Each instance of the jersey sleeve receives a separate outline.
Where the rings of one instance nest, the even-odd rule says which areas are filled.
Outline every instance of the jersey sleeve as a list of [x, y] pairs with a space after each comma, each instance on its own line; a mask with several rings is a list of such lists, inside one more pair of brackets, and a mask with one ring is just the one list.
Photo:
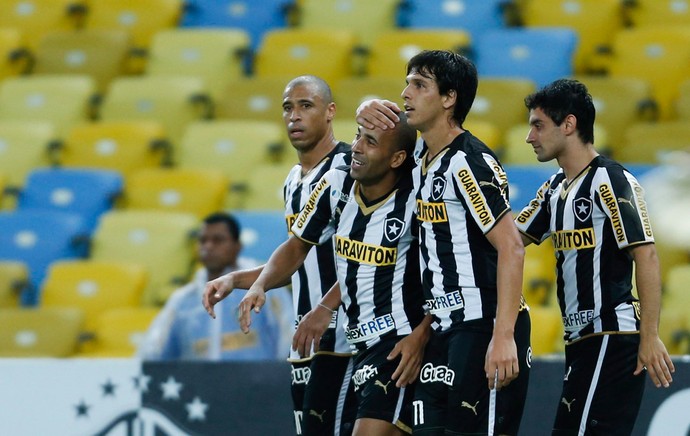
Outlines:
[[595, 194], [601, 208], [608, 218], [614, 233], [616, 242], [619, 248], [623, 248], [637, 244], [655, 242], [644, 196], [644, 191], [642, 187], [633, 175], [619, 167], [613, 167], [601, 172], [600, 180], [592, 186], [598, 190]]
[[331, 194], [338, 170], [329, 170], [316, 184], [309, 197], [292, 226], [291, 230], [294, 235], [308, 242], [316, 245], [320, 245], [331, 239], [335, 231], [333, 216], [333, 204], [331, 200]]
[[538, 244], [547, 239], [550, 234], [550, 221], [549, 194], [552, 178], [543, 184], [538, 190], [534, 198], [520, 212], [516, 217], [515, 221], [519, 231], [533, 241]]
[[510, 210], [507, 198], [507, 178], [500, 164], [491, 156], [487, 154], [468, 155], [467, 159], [458, 161], [453, 170], [453, 176], [458, 195], [462, 197], [472, 218], [484, 234], [488, 233], [502, 216]]

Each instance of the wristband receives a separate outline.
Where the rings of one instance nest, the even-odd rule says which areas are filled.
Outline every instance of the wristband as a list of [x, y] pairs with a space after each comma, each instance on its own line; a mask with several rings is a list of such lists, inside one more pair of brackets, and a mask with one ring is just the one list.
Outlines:
[[336, 311], [328, 307], [320, 302], [319, 301], [318, 306], [320, 306], [325, 309], [331, 312], [335, 312]]

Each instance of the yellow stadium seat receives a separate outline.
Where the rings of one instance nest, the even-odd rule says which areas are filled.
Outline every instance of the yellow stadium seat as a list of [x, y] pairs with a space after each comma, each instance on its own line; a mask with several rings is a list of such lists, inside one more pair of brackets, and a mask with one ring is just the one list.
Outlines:
[[532, 244], [526, 247], [525, 258], [523, 272], [523, 294], [529, 306], [537, 306], [548, 305], [552, 299], [553, 287], [556, 281], [556, 262], [552, 243], [547, 240], [538, 245]]
[[[377, 37], [372, 46], [367, 62], [366, 75], [373, 77], [387, 77], [401, 82], [406, 74], [406, 67], [408, 60], [421, 51], [427, 49], [445, 49], [459, 52], [469, 47], [470, 43], [469, 34], [461, 30], [401, 30], [386, 31]], [[400, 91], [405, 87], [401, 85]]]
[[570, 27], [578, 33], [578, 44], [574, 60], [575, 71], [581, 73], [589, 70], [591, 66], [589, 63], [590, 57], [596, 54], [598, 48], [610, 45], [614, 34], [623, 27], [623, 12], [620, 0], [529, 0], [525, 2], [522, 14], [525, 25], [529, 27]]
[[625, 146], [616, 152], [617, 159], [622, 162], [631, 163], [649, 163], [651, 164], [659, 162], [659, 156], [664, 153], [687, 148], [690, 143], [690, 121], [658, 121], [660, 122], [638, 123], [629, 126], [625, 132], [626, 142]]
[[67, 30], [77, 28], [83, 15], [83, 1], [74, 0], [3, 0], [0, 4], [0, 27], [13, 27], [19, 29], [30, 49], [35, 49], [43, 35], [49, 32], [57, 30]]
[[223, 97], [228, 84], [244, 76], [244, 61], [249, 49], [249, 36], [245, 31], [238, 29], [199, 28], [199, 29], [181, 28], [160, 31], [154, 36], [146, 68], [146, 74], [153, 76], [170, 75], [189, 75], [203, 78], [206, 89], [215, 100]]
[[679, 88], [679, 96], [676, 102], [675, 106], [677, 118], [682, 120], [686, 120], [690, 121], [690, 78], [681, 84]]
[[88, 120], [91, 116], [91, 103], [96, 90], [95, 82], [90, 77], [80, 75], [46, 76], [33, 76], [11, 77], [4, 80], [0, 85], [0, 121], [42, 121], [51, 122], [59, 136], [64, 135], [74, 124]]
[[18, 305], [20, 292], [28, 285], [28, 270], [26, 265], [22, 262], [7, 260], [2, 260], [0, 263], [0, 307], [15, 307]]
[[561, 315], [558, 307], [552, 306], [539, 306], [535, 305], [530, 307], [531, 329], [531, 341], [532, 355], [537, 356], [554, 353], [560, 351], [563, 334], [563, 328]]
[[284, 127], [277, 122], [246, 120], [215, 120], [217, 121], [196, 122], [189, 125], [182, 139], [176, 161], [179, 168], [200, 170], [209, 169], [223, 172], [232, 185], [241, 184], [246, 184], [248, 178], [256, 165], [269, 161], [271, 157], [285, 152], [286, 146]]
[[190, 121], [212, 117], [212, 106], [203, 83], [203, 79], [186, 76], [167, 76], [165, 77], [121, 77], [112, 81], [99, 111], [101, 119], [107, 121], [123, 121], [144, 120], [161, 122], [174, 145], [179, 140], [187, 125]]
[[[649, 83], [643, 79], [628, 77], [614, 77], [594, 75], [584, 75], [573, 77], [586, 85], [593, 99], [596, 111], [596, 123], [606, 129], [612, 156], [617, 158], [617, 152], [625, 143], [625, 131], [630, 125], [641, 121], [655, 118], [656, 104], [653, 99]], [[596, 137], [595, 142], [599, 142]]]
[[382, 32], [396, 28], [396, 13], [401, 0], [379, 0], [375, 1], [363, 0], [301, 0], [298, 2], [299, 22], [298, 27], [302, 29], [322, 29], [329, 30], [333, 29], [333, 20], [337, 19], [337, 25], [339, 29], [345, 29], [357, 34], [362, 45], [370, 47], [378, 35]]
[[78, 307], [85, 315], [83, 331], [93, 333], [96, 328], [99, 317], [108, 309], [124, 307], [134, 307], [140, 305], [143, 292], [146, 286], [147, 276], [146, 268], [142, 265], [132, 263], [104, 261], [77, 260], [79, 261], [59, 261], [52, 264], [43, 284], [40, 305], [44, 307]]
[[384, 77], [352, 77], [344, 79], [338, 82], [333, 89], [334, 97], [337, 107], [337, 118], [342, 119], [350, 119], [354, 120], [357, 109], [362, 102], [372, 99], [384, 99], [392, 101], [402, 106], [403, 102], [401, 94], [405, 86], [404, 74], [404, 70], [401, 70], [396, 78]]
[[77, 350], [83, 319], [83, 313], [78, 308], [0, 308], [0, 356], [9, 357], [68, 357], [73, 355]]
[[35, 57], [35, 64], [31, 72], [36, 75], [51, 74], [76, 74], [87, 75], [93, 78], [99, 90], [104, 91], [112, 79], [126, 72], [130, 51], [128, 35], [125, 31], [88, 29], [85, 30], [58, 31], [47, 33], [41, 40], [36, 50]]
[[30, 57], [29, 52], [24, 46], [22, 34], [18, 29], [8, 27], [6, 28], [0, 27], [0, 80], [11, 76], [15, 76], [27, 70], [29, 66]]
[[154, 307], [129, 307], [105, 310], [98, 318], [93, 343], [89, 351], [78, 353], [77, 357], [131, 357], [135, 355], [139, 344], [151, 323], [160, 310]]
[[659, 336], [666, 347], [669, 354], [674, 355], [690, 354], [690, 317], [687, 307], [681, 306], [673, 305], [673, 301], [662, 304], [661, 317], [659, 324]]
[[690, 25], [690, 6], [686, 0], [669, 0], [665, 1], [655, 0], [636, 0], [622, 2], [626, 6], [625, 10], [627, 17], [633, 26], [637, 27], [653, 25], [663, 26], [682, 25], [686, 26]]
[[501, 144], [505, 144], [505, 136], [510, 128], [520, 123], [526, 123], [528, 118], [528, 112], [524, 104], [524, 98], [536, 90], [536, 86], [531, 80], [504, 78], [487, 78], [479, 81], [477, 95], [467, 118], [468, 123], [476, 120], [492, 123], [498, 130], [501, 135]]
[[124, 200], [124, 207], [131, 209], [146, 209], [190, 213], [201, 219], [207, 215], [222, 209], [228, 192], [229, 184], [227, 177], [219, 170], [207, 169], [189, 169], [172, 168], [168, 169], [143, 169], [131, 174], [126, 181]]
[[239, 119], [258, 120], [276, 122], [282, 122], [282, 104], [285, 87], [290, 79], [282, 78], [265, 78], [253, 77], [234, 81], [227, 86], [223, 98], [217, 101], [215, 112], [217, 118], [234, 120]]
[[60, 166], [108, 169], [118, 171], [126, 176], [139, 169], [160, 167], [170, 162], [171, 158], [171, 150], [166, 140], [163, 126], [155, 121], [105, 121], [101, 122], [78, 124], [71, 129], [60, 146], [57, 154], [56, 161]]
[[55, 130], [50, 122], [26, 121], [0, 121], [0, 172], [7, 177], [6, 184], [16, 187], [24, 186], [28, 173], [37, 168], [50, 166], [49, 146], [56, 138]]
[[336, 140], [345, 142], [349, 144], [352, 144], [356, 135], [358, 131], [359, 126], [353, 117], [349, 119], [343, 116], [341, 116], [331, 121], [334, 134]]
[[228, 205], [236, 209], [261, 210], [284, 210], [285, 206], [283, 194], [283, 186], [289, 172], [296, 163], [296, 156], [281, 163], [269, 163], [256, 166], [249, 179], [246, 189], [240, 199], [240, 204], [236, 204]]
[[183, 4], [182, 0], [149, 0], [140, 2], [129, 0], [110, 0], [106, 1], [89, 1], [88, 10], [85, 21], [86, 28], [99, 29], [113, 29], [124, 30], [128, 32], [135, 47], [147, 48], [154, 34], [164, 29], [176, 27], [180, 18]]
[[669, 270], [664, 288], [664, 301], [670, 306], [674, 306], [686, 308], [686, 309], [690, 307], [690, 292], [687, 290], [690, 283], [690, 263], [686, 264], [676, 265]]
[[277, 29], [266, 32], [255, 58], [254, 69], [254, 74], [259, 77], [269, 77], [282, 78], [286, 81], [296, 76], [306, 74], [317, 75], [329, 83], [335, 83], [339, 80], [353, 74], [354, 56], [354, 51], [356, 44], [355, 34], [349, 31], [336, 29], [330, 27], [326, 29]]
[[147, 267], [149, 276], [148, 285], [142, 298], [142, 304], [153, 305], [162, 303], [167, 296], [159, 294], [168, 291], [170, 286], [185, 281], [189, 275], [193, 260], [192, 239], [193, 231], [197, 228], [198, 220], [193, 214], [153, 210], [115, 210], [102, 215], [92, 240], [91, 259], [103, 261], [118, 261], [139, 263]]
[[501, 133], [493, 123], [481, 120], [468, 120], [463, 125], [464, 128], [469, 131], [483, 142], [494, 151], [499, 152], [502, 145], [502, 137]]
[[673, 103], [677, 98], [680, 84], [690, 76], [690, 29], [670, 26], [663, 27], [646, 26], [617, 32], [614, 38], [613, 49], [608, 68], [609, 74], [614, 77], [635, 77], [648, 81], [651, 86], [653, 96], [659, 105], [659, 114], [662, 119], [669, 119], [673, 113]]

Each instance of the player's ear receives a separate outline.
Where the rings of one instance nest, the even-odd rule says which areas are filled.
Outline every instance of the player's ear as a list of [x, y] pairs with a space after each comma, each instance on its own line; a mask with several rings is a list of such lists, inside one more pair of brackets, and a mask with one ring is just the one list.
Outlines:
[[399, 150], [394, 153], [393, 154], [391, 158], [391, 168], [397, 169], [398, 168], [403, 165], [403, 164], [407, 158], [407, 152], [403, 150]]
[[334, 119], [337, 110], [336, 105], [334, 102], [332, 102], [328, 104], [327, 111], [327, 117], [328, 121], [332, 121]]

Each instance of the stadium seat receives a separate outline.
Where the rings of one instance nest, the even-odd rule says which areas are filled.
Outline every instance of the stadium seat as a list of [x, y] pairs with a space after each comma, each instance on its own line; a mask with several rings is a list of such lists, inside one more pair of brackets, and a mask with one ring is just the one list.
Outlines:
[[477, 120], [466, 120], [463, 124], [463, 128], [469, 131], [486, 145], [493, 150], [500, 153], [500, 149], [502, 146], [502, 137], [501, 133], [495, 125], [489, 121]]
[[596, 112], [596, 123], [606, 129], [611, 153], [616, 159], [618, 150], [625, 145], [625, 130], [633, 123], [656, 118], [656, 104], [653, 99], [649, 83], [639, 78], [601, 76], [597, 75], [582, 75], [573, 77], [585, 84], [592, 96]]
[[563, 330], [561, 315], [557, 307], [553, 306], [540, 306], [534, 305], [530, 307], [530, 316], [532, 325], [531, 330], [532, 331], [531, 340], [532, 356], [538, 356], [558, 352], [562, 342]]
[[675, 105], [676, 113], [676, 118], [684, 120], [690, 121], [690, 78], [681, 83], [679, 87], [679, 95]]
[[8, 77], [15, 76], [26, 71], [30, 65], [30, 52], [24, 47], [23, 38], [20, 31], [15, 28], [6, 28], [0, 27], [0, 81]]
[[571, 76], [573, 72], [573, 63], [574, 55], [577, 44], [577, 36], [574, 30], [567, 28], [554, 28], [518, 28], [486, 31], [477, 40], [473, 41], [473, 47], [476, 58], [476, 64], [480, 77], [510, 77], [527, 79], [533, 81], [539, 88], [556, 79]]
[[127, 72], [127, 64], [130, 54], [129, 37], [125, 31], [117, 30], [108, 30], [88, 29], [86, 30], [54, 31], [46, 34], [40, 41], [35, 53], [35, 63], [31, 73], [36, 75], [53, 74], [88, 75], [94, 80], [99, 90], [104, 91], [112, 79]]
[[244, 120], [215, 120], [217, 121], [196, 122], [189, 125], [182, 139], [176, 161], [179, 168], [201, 170], [210, 169], [223, 172], [232, 185], [239, 184], [246, 184], [249, 176], [256, 165], [269, 161], [272, 155], [283, 153], [286, 146], [284, 127], [277, 122]]
[[0, 356], [7, 357], [71, 357], [77, 350], [81, 328], [83, 321], [83, 315], [79, 309], [75, 308], [59, 307], [61, 308], [0, 308]]
[[91, 119], [91, 103], [96, 90], [95, 82], [90, 77], [81, 75], [71, 76], [45, 75], [47, 76], [31, 76], [11, 77], [4, 80], [0, 85], [0, 121], [40, 121], [51, 122], [58, 135], [62, 137], [74, 124]]
[[235, 196], [238, 203], [229, 205], [233, 208], [241, 208], [249, 210], [284, 210], [285, 206], [283, 194], [283, 186], [289, 172], [296, 163], [296, 157], [291, 156], [291, 158], [279, 163], [266, 163], [256, 166], [250, 176], [246, 189], [240, 192]]
[[256, 120], [276, 122], [282, 122], [282, 110], [283, 92], [290, 78], [264, 78], [252, 77], [232, 82], [227, 86], [224, 98], [216, 102], [215, 112], [216, 118], [234, 120]]
[[405, 86], [404, 73], [404, 69], [398, 72], [397, 77], [392, 78], [388, 77], [372, 77], [368, 76], [360, 77], [351, 77], [341, 80], [337, 83], [332, 85], [332, 89], [337, 107], [337, 114], [336, 119], [350, 119], [354, 120], [356, 110], [362, 102], [371, 99], [385, 99], [395, 102], [399, 105], [402, 105], [402, 101], [401, 94]]
[[578, 40], [574, 63], [576, 73], [582, 73], [591, 70], [596, 66], [591, 64], [590, 58], [596, 55], [598, 50], [611, 44], [614, 34], [623, 27], [623, 12], [620, 0], [526, 0], [522, 15], [525, 26], [532, 27], [552, 27], [559, 26], [572, 28], [577, 32]]
[[294, 0], [264, 0], [260, 2], [248, 0], [190, 0], [186, 2], [182, 23], [183, 27], [215, 28], [230, 28], [241, 29], [249, 34], [252, 48], [256, 50], [266, 31], [287, 27], [289, 12], [294, 5]]
[[76, 355], [80, 357], [100, 358], [109, 357], [133, 357], [136, 353], [139, 344], [154, 318], [160, 310], [154, 307], [128, 307], [126, 308], [116, 308], [104, 310], [100, 315], [96, 323], [93, 340], [89, 342], [88, 351], [81, 351]]
[[[86, 235], [81, 231], [84, 227], [83, 221], [80, 215], [64, 212], [29, 210], [24, 211], [0, 212], [0, 259], [24, 262], [29, 270], [31, 290], [37, 289], [41, 284], [49, 266], [52, 262], [61, 259], [72, 259], [81, 257], [85, 254], [84, 245], [80, 243]], [[29, 305], [34, 304], [36, 295], [24, 293], [22, 297], [22, 303]]]
[[665, 1], [653, 0], [630, 0], [624, 2], [626, 15], [633, 27], [652, 26], [673, 26], [675, 25], [686, 26], [690, 25], [690, 6], [686, 0], [669, 0]]
[[468, 32], [474, 41], [485, 31], [505, 28], [505, 23], [503, 7], [506, 2], [502, 0], [407, 0], [402, 8], [400, 21], [402, 26], [414, 29], [460, 29]]
[[[509, 187], [509, 195], [511, 208], [514, 213], [519, 213], [535, 196], [540, 187], [554, 174], [558, 171], [557, 167], [540, 163], [532, 156], [533, 162], [528, 164], [522, 164], [518, 165], [505, 163], [504, 168], [508, 177]], [[531, 147], [525, 143], [524, 146], [532, 153]]]
[[146, 74], [150, 76], [177, 75], [188, 75], [203, 78], [205, 87], [215, 101], [225, 97], [226, 86], [244, 75], [245, 60], [249, 52], [249, 37], [246, 32], [236, 29], [208, 29], [182, 28], [164, 30], [159, 32], [154, 36], [147, 62]]
[[611, 55], [608, 61], [608, 72], [613, 77], [633, 77], [645, 80], [650, 84], [653, 96], [659, 106], [659, 114], [661, 119], [670, 119], [673, 114], [673, 103], [678, 96], [680, 84], [690, 76], [690, 31], [686, 28], [675, 28], [671, 26], [644, 26], [646, 27], [628, 29], [617, 32], [614, 38]]
[[533, 306], [542, 306], [553, 305], [556, 299], [555, 293], [556, 275], [556, 261], [553, 246], [550, 240], [545, 240], [539, 245], [531, 244], [526, 247], [523, 271], [523, 294], [528, 305]]
[[659, 336], [666, 347], [669, 354], [674, 355], [690, 354], [690, 318], [686, 307], [673, 306], [672, 303], [662, 304], [661, 318], [659, 325]]
[[531, 80], [507, 78], [486, 78], [479, 81], [477, 93], [473, 105], [467, 118], [467, 122], [483, 121], [492, 123], [498, 130], [501, 135], [501, 148], [505, 141], [504, 137], [507, 131], [517, 124], [526, 122], [528, 118], [528, 111], [524, 104], [524, 98], [536, 90], [535, 84]]
[[0, 308], [7, 307], [17, 307], [19, 303], [19, 297], [24, 290], [28, 285], [28, 269], [25, 263], [18, 261], [9, 261], [5, 260], [0, 262]]
[[83, 219], [84, 233], [91, 233], [96, 226], [99, 216], [113, 207], [117, 198], [123, 190], [123, 177], [118, 173], [113, 171], [86, 169], [37, 169], [30, 173], [25, 184], [20, 193], [17, 204], [17, 210], [37, 210], [66, 212], [78, 214]]
[[0, 172], [7, 177], [6, 184], [17, 188], [23, 186], [29, 172], [38, 168], [50, 166], [49, 151], [49, 145], [57, 138], [51, 123], [34, 121], [0, 121]]
[[335, 138], [340, 141], [352, 144], [356, 135], [358, 131], [359, 126], [354, 117], [348, 118], [342, 115], [338, 117], [331, 122]]
[[282, 78], [286, 81], [296, 76], [304, 74], [312, 74], [320, 77], [329, 83], [335, 83], [339, 80], [354, 74], [354, 51], [356, 44], [355, 34], [346, 30], [335, 29], [331, 27], [327, 29], [311, 29], [307, 30], [291, 29], [273, 30], [266, 32], [255, 58], [254, 65], [254, 74], [258, 77], [269, 77]]
[[36, 49], [40, 40], [46, 33], [57, 30], [77, 29], [84, 12], [83, 2], [78, 0], [5, 0], [0, 3], [0, 27], [12, 27], [18, 29], [22, 34], [30, 50]]
[[668, 273], [664, 288], [664, 301], [669, 306], [674, 306], [686, 308], [690, 307], [690, 292], [688, 292], [688, 286], [690, 283], [690, 263], [676, 265], [671, 268]]
[[329, 30], [333, 29], [333, 19], [337, 20], [338, 28], [350, 31], [357, 35], [361, 44], [366, 47], [370, 47], [381, 33], [395, 29], [397, 24], [398, 7], [402, 0], [379, 0], [375, 1], [361, 0], [300, 0], [297, 2], [298, 8], [298, 27], [302, 29], [314, 29]]
[[139, 48], [148, 48], [152, 38], [157, 32], [167, 28], [172, 28], [177, 26], [181, 17], [183, 4], [183, 0], [149, 0], [142, 2], [127, 0], [110, 0], [106, 1], [88, 1], [88, 12], [85, 18], [85, 28], [90, 29], [123, 30], [129, 33], [132, 45]]
[[238, 221], [240, 225], [241, 229], [240, 239], [243, 246], [242, 255], [255, 259], [261, 262], [266, 262], [270, 257], [274, 250], [287, 239], [288, 233], [287, 225], [284, 212], [280, 210], [270, 211], [264, 211], [232, 210], [231, 212]]
[[172, 212], [182, 212], [194, 214], [200, 219], [211, 213], [222, 209], [229, 189], [229, 181], [220, 170], [208, 169], [191, 169], [172, 168], [168, 169], [142, 169], [132, 174], [127, 180], [123, 204], [126, 209], [157, 210]]
[[642, 123], [637, 123], [629, 126], [625, 132], [626, 142], [625, 146], [616, 152], [617, 159], [622, 162], [629, 163], [644, 163], [653, 164], [659, 162], [659, 157], [664, 153], [687, 148], [690, 143], [690, 121], [658, 121], [660, 122]]
[[167, 76], [163, 77], [121, 77], [114, 80], [109, 87], [99, 111], [101, 120], [108, 121], [130, 121], [139, 120], [158, 121], [163, 125], [172, 142], [176, 145], [188, 123], [194, 120], [209, 118], [212, 116], [212, 105], [201, 78], [182, 76]]
[[171, 288], [187, 280], [193, 262], [192, 235], [198, 224], [198, 218], [192, 214], [160, 211], [156, 210], [113, 210], [102, 215], [92, 239], [90, 260], [117, 261], [139, 263], [147, 267], [149, 275], [148, 285], [142, 297], [142, 304], [147, 305], [161, 304], [166, 299]]
[[83, 332], [93, 333], [96, 328], [100, 315], [109, 309], [118, 308], [132, 308], [140, 305], [143, 292], [146, 286], [147, 274], [146, 269], [142, 264], [108, 261], [97, 261], [84, 260], [80, 261], [66, 261], [54, 262], [50, 267], [47, 277], [42, 287], [40, 305], [44, 307], [76, 307], [84, 313], [84, 319]]
[[406, 67], [409, 60], [421, 51], [427, 49], [445, 49], [457, 52], [462, 52], [470, 46], [469, 34], [460, 30], [428, 30], [402, 29], [388, 31], [380, 34], [373, 42], [367, 61], [366, 74], [371, 77], [387, 77], [402, 84], [406, 73]]
[[138, 169], [158, 167], [169, 164], [172, 160], [170, 145], [167, 141], [163, 126], [156, 121], [138, 121], [107, 121], [79, 124], [73, 127], [61, 143], [54, 154], [54, 164], [64, 167], [76, 167], [113, 170], [119, 172], [125, 177]]

